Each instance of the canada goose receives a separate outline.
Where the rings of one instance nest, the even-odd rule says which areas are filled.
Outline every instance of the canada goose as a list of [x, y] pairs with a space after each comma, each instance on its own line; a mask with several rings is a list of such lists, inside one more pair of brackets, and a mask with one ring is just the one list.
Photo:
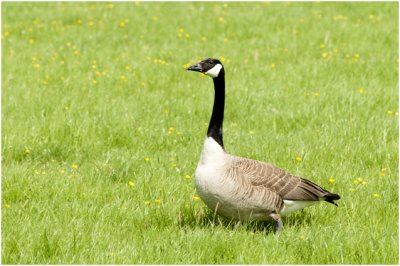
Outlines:
[[272, 218], [275, 222], [275, 231], [279, 232], [282, 228], [282, 221], [280, 217], [319, 202], [321, 200], [337, 205], [334, 201], [340, 199], [339, 195], [330, 192], [308, 180], [291, 174], [273, 165], [250, 159], [234, 156], [225, 152], [223, 144], [223, 135], [222, 128], [224, 116], [225, 88], [224, 68], [220, 60], [208, 58], [186, 69], [203, 73], [213, 79], [215, 93], [213, 109], [206, 137], [200, 159], [195, 172], [196, 189], [200, 197], [210, 209], [222, 216], [240, 221], [251, 220], [266, 220]]

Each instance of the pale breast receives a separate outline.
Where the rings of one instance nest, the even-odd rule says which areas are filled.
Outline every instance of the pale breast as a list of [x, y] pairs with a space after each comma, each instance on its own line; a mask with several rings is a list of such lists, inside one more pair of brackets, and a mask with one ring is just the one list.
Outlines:
[[224, 179], [224, 174], [227, 162], [227, 155], [220, 145], [212, 138], [207, 138], [205, 141], [199, 162], [195, 172], [196, 189], [199, 195], [209, 208], [215, 210], [217, 203], [223, 201], [224, 195], [229, 195], [229, 186]]
[[234, 197], [233, 191], [235, 187], [235, 183], [228, 178], [227, 179], [225, 174], [229, 165], [229, 156], [217, 142], [213, 138], [209, 137], [205, 140], [199, 162], [195, 173], [196, 189], [199, 195], [209, 208], [225, 216], [237, 208], [236, 204], [237, 200]]
[[247, 182], [239, 177], [235, 178], [230, 172], [232, 169], [231, 165], [233, 156], [227, 155], [220, 145], [211, 138], [207, 138], [204, 144], [200, 160], [195, 173], [196, 189], [199, 195], [208, 207], [223, 216], [240, 220], [247, 220], [252, 217], [258, 219], [268, 217], [268, 211], [265, 210], [261, 196], [265, 196], [261, 188], [252, 188], [250, 182]]

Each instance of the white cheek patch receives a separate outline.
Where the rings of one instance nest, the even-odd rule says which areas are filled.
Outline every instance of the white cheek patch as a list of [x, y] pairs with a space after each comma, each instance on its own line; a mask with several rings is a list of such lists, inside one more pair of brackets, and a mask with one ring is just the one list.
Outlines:
[[222, 65], [220, 64], [216, 64], [215, 66], [206, 72], [204, 73], [207, 75], [213, 78], [215, 78], [219, 75], [221, 68], [222, 70]]

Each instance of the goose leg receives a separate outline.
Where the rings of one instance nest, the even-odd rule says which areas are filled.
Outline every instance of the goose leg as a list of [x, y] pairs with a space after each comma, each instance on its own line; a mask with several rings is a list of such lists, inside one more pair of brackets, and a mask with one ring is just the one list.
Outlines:
[[237, 229], [241, 226], [241, 221], [237, 221], [235, 224], [234, 228]]
[[275, 213], [271, 213], [269, 216], [275, 221], [275, 234], [277, 234], [282, 230], [283, 226], [282, 220], [280, 214]]

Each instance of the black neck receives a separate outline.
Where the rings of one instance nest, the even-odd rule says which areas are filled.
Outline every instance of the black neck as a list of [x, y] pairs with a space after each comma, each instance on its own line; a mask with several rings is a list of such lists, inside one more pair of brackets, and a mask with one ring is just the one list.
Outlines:
[[215, 78], [213, 78], [215, 94], [212, 114], [207, 133], [207, 137], [212, 137], [223, 149], [223, 135], [222, 128], [224, 116], [225, 91], [225, 80], [223, 74]]

